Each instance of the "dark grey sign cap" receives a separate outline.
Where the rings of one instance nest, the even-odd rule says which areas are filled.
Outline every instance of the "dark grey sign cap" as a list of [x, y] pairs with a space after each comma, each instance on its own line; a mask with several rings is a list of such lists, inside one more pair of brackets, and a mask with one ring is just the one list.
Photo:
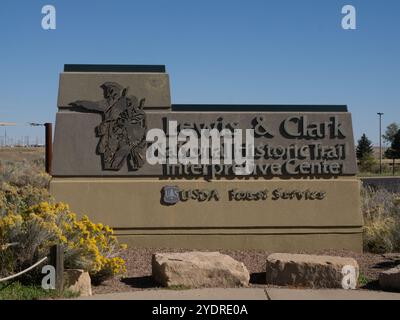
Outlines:
[[249, 105], [207, 104], [172, 104], [172, 111], [180, 112], [320, 112], [327, 113], [344, 112], [348, 112], [348, 108], [347, 105]]
[[84, 64], [64, 64], [64, 72], [87, 72], [122, 73], [126, 72], [127, 73], [165, 73], [166, 71], [165, 65], [122, 65]]

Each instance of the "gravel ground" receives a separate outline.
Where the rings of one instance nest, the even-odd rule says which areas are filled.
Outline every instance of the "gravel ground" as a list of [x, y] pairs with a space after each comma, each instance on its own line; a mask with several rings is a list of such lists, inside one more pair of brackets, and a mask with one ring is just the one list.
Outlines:
[[[121, 257], [125, 259], [127, 267], [127, 273], [121, 277], [117, 277], [107, 281], [98, 286], [93, 287], [94, 294], [132, 291], [158, 288], [151, 278], [151, 258], [153, 253], [158, 252], [179, 252], [190, 251], [185, 249], [157, 249], [129, 248]], [[359, 264], [361, 273], [364, 279], [367, 279], [368, 283], [361, 288], [371, 290], [378, 289], [377, 282], [378, 276], [380, 272], [400, 264], [400, 254], [392, 254], [380, 255], [367, 253], [361, 254], [347, 251], [325, 250], [314, 254], [348, 257], [354, 258]], [[266, 257], [271, 253], [263, 251], [218, 250], [222, 253], [230, 255], [233, 258], [244, 263], [248, 269], [251, 275], [251, 286], [255, 287], [260, 286], [264, 286]]]

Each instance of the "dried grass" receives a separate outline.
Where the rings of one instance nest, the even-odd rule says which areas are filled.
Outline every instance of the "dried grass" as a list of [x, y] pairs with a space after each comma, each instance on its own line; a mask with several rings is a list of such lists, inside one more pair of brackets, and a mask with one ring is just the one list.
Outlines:
[[391, 193], [383, 189], [375, 189], [368, 187], [364, 187], [362, 190], [362, 210], [364, 218], [364, 249], [369, 252], [376, 253], [387, 253], [400, 250], [400, 195], [398, 194]]

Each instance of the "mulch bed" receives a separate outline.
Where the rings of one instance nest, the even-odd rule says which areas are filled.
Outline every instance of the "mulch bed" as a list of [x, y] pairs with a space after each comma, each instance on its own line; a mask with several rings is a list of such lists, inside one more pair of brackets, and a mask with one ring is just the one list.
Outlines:
[[[115, 278], [104, 282], [100, 285], [92, 287], [95, 294], [153, 289], [159, 287], [153, 281], [151, 277], [151, 262], [152, 254], [156, 252], [180, 252], [191, 251], [186, 249], [163, 249], [157, 248], [153, 249], [139, 248], [130, 248], [124, 252], [121, 256], [125, 259], [127, 267], [127, 272], [124, 276]], [[354, 258], [359, 263], [361, 275], [369, 282], [361, 289], [374, 290], [378, 289], [377, 280], [380, 272], [394, 267], [400, 263], [400, 254], [388, 254], [382, 255], [367, 253], [361, 254], [348, 251], [326, 250], [314, 254], [335, 256], [348, 257]], [[221, 253], [229, 255], [233, 258], [244, 263], [251, 275], [250, 283], [252, 287], [265, 286], [265, 278], [266, 258], [271, 253], [264, 251], [219, 250]]]

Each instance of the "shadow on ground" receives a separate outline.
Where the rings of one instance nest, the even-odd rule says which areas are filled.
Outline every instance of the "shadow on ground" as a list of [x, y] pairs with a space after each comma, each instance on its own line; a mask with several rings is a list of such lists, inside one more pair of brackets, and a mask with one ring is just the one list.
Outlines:
[[362, 289], [369, 290], [378, 291], [380, 290], [379, 281], [377, 280], [373, 280], [375, 281], [370, 281], [366, 284], [360, 287]]
[[378, 263], [373, 266], [373, 268], [378, 269], [389, 269], [394, 268], [400, 265], [400, 260], [393, 260], [395, 259], [387, 261], [386, 261]]
[[139, 277], [123, 278], [122, 277], [121, 282], [134, 288], [147, 289], [160, 287], [156, 283], [151, 276], [145, 276], [143, 277]]
[[266, 274], [265, 272], [262, 272], [258, 273], [254, 273], [250, 274], [250, 284], [265, 285], [266, 283]]
[[[143, 277], [135, 277], [123, 278], [122, 277], [121, 282], [133, 288], [146, 289], [154, 288], [158, 288], [160, 286], [153, 280], [152, 276], [145, 276]], [[261, 285], [265, 285], [266, 283], [265, 272], [260, 272], [262, 273], [252, 273], [250, 276], [250, 284]]]

